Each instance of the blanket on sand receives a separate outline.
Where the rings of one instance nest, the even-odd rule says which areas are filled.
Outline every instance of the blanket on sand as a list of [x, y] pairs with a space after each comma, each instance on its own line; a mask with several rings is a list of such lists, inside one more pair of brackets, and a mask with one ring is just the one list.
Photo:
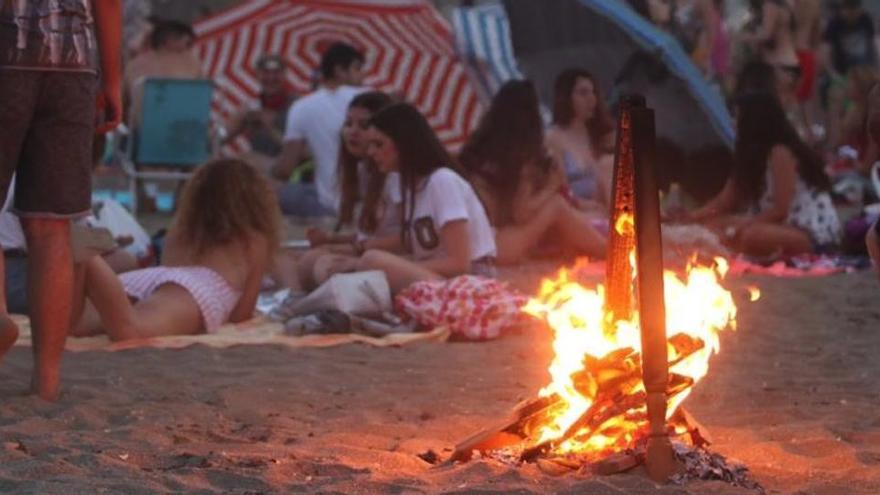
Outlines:
[[[224, 348], [242, 345], [258, 345], [275, 344], [293, 348], [312, 347], [330, 347], [353, 343], [359, 343], [379, 347], [389, 347], [409, 345], [420, 342], [444, 342], [449, 339], [450, 331], [445, 327], [439, 327], [429, 332], [392, 334], [381, 338], [371, 337], [358, 334], [330, 334], [298, 336], [297, 337], [285, 335], [283, 325], [258, 318], [236, 325], [230, 324], [224, 325], [214, 334], [160, 337], [119, 342], [112, 342], [105, 336], [100, 336], [81, 338], [67, 338], [65, 349], [74, 352], [99, 350], [114, 351], [145, 347], [169, 349], [178, 349], [198, 344], [218, 348]], [[13, 315], [21, 333], [16, 345], [30, 346], [32, 342], [30, 325], [27, 316]]]

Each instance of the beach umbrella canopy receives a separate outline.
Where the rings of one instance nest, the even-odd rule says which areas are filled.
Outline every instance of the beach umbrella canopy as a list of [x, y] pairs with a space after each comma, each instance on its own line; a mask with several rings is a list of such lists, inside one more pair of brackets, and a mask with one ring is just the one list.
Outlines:
[[240, 109], [255, 101], [260, 88], [255, 74], [255, 64], [263, 53], [281, 54], [289, 64], [288, 82], [299, 94], [307, 94], [315, 85], [321, 54], [331, 44], [341, 40], [360, 48], [365, 54], [365, 85], [401, 95], [423, 112], [443, 142], [453, 150], [461, 145], [478, 118], [481, 110], [479, 99], [468, 74], [456, 54], [451, 28], [431, 4], [423, 0], [250, 0], [194, 24], [197, 35], [196, 50], [204, 64], [206, 74], [217, 83], [217, 99], [214, 106], [218, 119], [225, 122]]
[[605, 95], [618, 96], [625, 92], [635, 91], [645, 95], [649, 106], [655, 110], [658, 137], [665, 138], [689, 151], [716, 146], [732, 146], [734, 137], [731, 119], [720, 93], [709, 85], [675, 40], [630, 9], [621, 0], [555, 0], [551, 2], [536, 2], [532, 0], [503, 0], [509, 19], [514, 50], [520, 67], [539, 87], [546, 101], [551, 101], [553, 80], [561, 70], [570, 67], [582, 67], [593, 73]]

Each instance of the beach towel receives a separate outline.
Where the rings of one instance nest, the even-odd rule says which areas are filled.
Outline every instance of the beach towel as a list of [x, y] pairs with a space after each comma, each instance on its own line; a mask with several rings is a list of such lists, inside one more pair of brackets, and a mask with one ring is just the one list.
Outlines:
[[520, 309], [527, 301], [527, 297], [511, 288], [508, 284], [494, 279], [471, 275], [463, 275], [449, 280], [416, 282], [395, 297], [395, 309], [405, 317], [416, 321], [421, 325], [429, 328], [440, 327], [448, 327], [454, 336], [470, 340], [487, 340], [497, 338], [504, 332], [530, 320]]
[[870, 264], [869, 258], [862, 256], [845, 256], [815, 255], [811, 254], [793, 257], [786, 260], [781, 260], [766, 264], [761, 264], [741, 255], [734, 258], [730, 264], [729, 275], [755, 274], [791, 278], [827, 276], [840, 273], [850, 273], [869, 268]]
[[[105, 336], [67, 339], [65, 349], [72, 352], [93, 351], [117, 351], [136, 348], [180, 349], [194, 345], [202, 345], [214, 348], [225, 348], [244, 345], [279, 345], [292, 348], [315, 347], [329, 347], [357, 343], [378, 347], [398, 347], [421, 342], [445, 342], [450, 336], [449, 329], [441, 327], [435, 328], [429, 332], [392, 334], [379, 338], [356, 334], [334, 334], [301, 336], [297, 337], [286, 335], [282, 324], [269, 321], [263, 318], [257, 318], [240, 324], [226, 324], [219, 328], [216, 333], [185, 336], [171, 336], [132, 340], [120, 342], [112, 342]], [[22, 333], [15, 345], [30, 346], [32, 341], [28, 317], [20, 315], [12, 315]]]

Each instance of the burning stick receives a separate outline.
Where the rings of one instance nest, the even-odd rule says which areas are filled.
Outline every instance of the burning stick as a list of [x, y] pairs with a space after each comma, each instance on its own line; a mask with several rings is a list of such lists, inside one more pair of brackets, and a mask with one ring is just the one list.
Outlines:
[[624, 107], [618, 122], [615, 161], [613, 174], [609, 240], [606, 264], [606, 314], [609, 319], [605, 324], [611, 324], [619, 320], [629, 320], [632, 315], [632, 267], [629, 257], [635, 243], [633, 227], [634, 203], [634, 175], [631, 118], [628, 108]]

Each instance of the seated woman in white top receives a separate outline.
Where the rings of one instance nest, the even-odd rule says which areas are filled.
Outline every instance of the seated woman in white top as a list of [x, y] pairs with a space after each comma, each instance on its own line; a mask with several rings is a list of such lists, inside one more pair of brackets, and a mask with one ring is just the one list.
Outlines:
[[496, 249], [493, 232], [484, 208], [470, 184], [451, 168], [453, 162], [424, 117], [411, 104], [399, 103], [381, 110], [371, 120], [371, 126], [368, 130], [368, 155], [384, 173], [399, 172], [403, 210], [400, 236], [385, 250], [372, 249], [365, 252], [360, 258], [357, 268], [361, 270], [379, 269], [386, 273], [393, 292], [398, 292], [416, 281], [441, 279], [469, 273], [490, 276], [494, 275]]

